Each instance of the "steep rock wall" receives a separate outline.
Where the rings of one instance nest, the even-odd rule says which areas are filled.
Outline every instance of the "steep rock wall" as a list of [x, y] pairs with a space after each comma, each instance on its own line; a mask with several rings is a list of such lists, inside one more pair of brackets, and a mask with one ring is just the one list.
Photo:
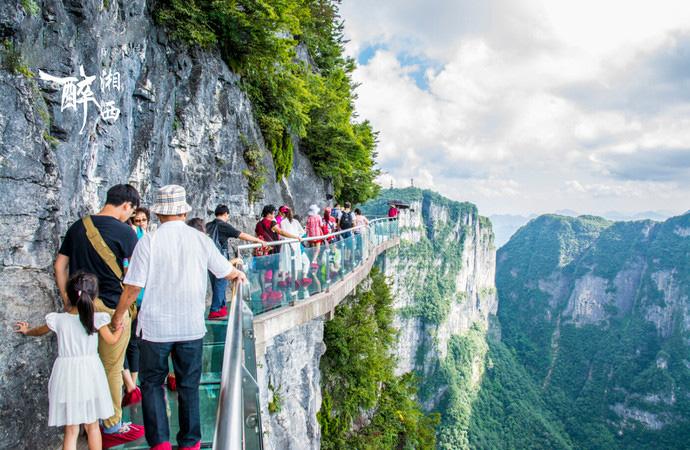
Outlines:
[[[185, 185], [194, 215], [206, 218], [219, 202], [229, 204], [233, 223], [250, 232], [261, 204], [249, 204], [243, 155], [246, 141], [263, 148], [262, 138], [253, 117], [251, 105], [240, 86], [240, 81], [214, 52], [204, 52], [174, 43], [152, 20], [151, 3], [144, 0], [39, 0], [32, 15], [22, 8], [21, 2], [0, 2], [0, 40], [11, 42], [11, 51], [4, 49], [0, 80], [0, 197], [4, 200], [0, 209], [0, 320], [9, 325], [0, 330], [0, 438], [10, 448], [35, 448], [56, 436], [46, 427], [47, 379], [56, 350], [54, 339], [26, 339], [11, 333], [10, 322], [26, 318], [37, 324], [45, 314], [59, 308], [51, 267], [61, 237], [76, 218], [99, 208], [110, 185], [126, 182], [136, 185], [149, 205], [156, 187], [170, 183]], [[288, 203], [303, 213], [311, 202], [323, 202], [330, 189], [327, 183], [315, 176], [306, 156], [297, 150], [290, 178], [274, 183], [275, 173], [270, 155], [262, 149], [267, 174], [261, 202]], [[97, 102], [119, 108], [118, 118], [102, 118], [93, 102], [78, 103], [75, 108], [64, 107], [64, 86], [40, 78], [39, 71], [55, 77], [75, 77], [80, 83], [85, 77], [96, 76], [90, 85]], [[100, 78], [119, 75], [119, 88]], [[10, 57], [20, 60], [12, 67]]]
[[472, 401], [479, 389], [485, 368], [486, 340], [490, 317], [497, 312], [497, 300], [494, 282], [496, 254], [490, 222], [479, 215], [475, 205], [450, 200], [430, 191], [409, 188], [384, 190], [380, 199], [367, 205], [366, 209], [369, 214], [383, 214], [390, 199], [409, 203], [409, 209], [403, 209], [400, 216], [401, 246], [397, 253], [391, 251], [386, 263], [386, 275], [392, 280], [397, 314], [395, 324], [399, 331], [396, 353], [398, 360], [397, 373], [412, 372], [419, 374], [420, 399], [427, 410], [440, 412], [442, 417], [439, 433], [439, 448], [468, 448], [466, 436]]
[[267, 343], [265, 356], [258, 362], [258, 380], [261, 396], [260, 400], [261, 406], [262, 425], [264, 434], [264, 448], [268, 450], [303, 450], [320, 448], [320, 429], [316, 415], [321, 406], [321, 377], [319, 369], [320, 358], [325, 351], [323, 336], [324, 318], [319, 318], [292, 329], [274, 338]]
[[518, 231], [499, 252], [497, 283], [501, 300], [499, 315], [505, 341], [543, 389], [545, 398], [559, 414], [576, 447], [647, 448], [652, 445], [678, 449], [685, 445], [690, 394], [685, 381], [689, 379], [690, 285], [688, 266], [690, 262], [690, 241], [684, 231], [690, 222], [690, 215], [686, 214], [660, 223], [650, 221], [616, 222], [585, 216], [571, 218], [550, 215], [537, 218]]

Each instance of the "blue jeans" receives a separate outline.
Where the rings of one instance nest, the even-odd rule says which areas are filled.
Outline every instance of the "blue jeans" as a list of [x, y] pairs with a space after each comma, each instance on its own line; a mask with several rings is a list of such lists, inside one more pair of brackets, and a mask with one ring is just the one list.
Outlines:
[[199, 393], [200, 378], [202, 370], [202, 353], [203, 339], [190, 341], [162, 343], [152, 342], [142, 339], [139, 344], [140, 352], [140, 378], [143, 399], [142, 403], [146, 441], [151, 446], [170, 441], [168, 420], [166, 412], [165, 389], [164, 385], [168, 371], [168, 358], [171, 354], [177, 383], [179, 431], [176, 437], [179, 447], [191, 447], [201, 440]]
[[211, 303], [210, 312], [215, 312], [219, 310], [226, 305], [226, 291], [228, 284], [228, 280], [224, 278], [217, 278], [209, 271], [209, 277], [211, 282], [212, 292], [212, 301]]

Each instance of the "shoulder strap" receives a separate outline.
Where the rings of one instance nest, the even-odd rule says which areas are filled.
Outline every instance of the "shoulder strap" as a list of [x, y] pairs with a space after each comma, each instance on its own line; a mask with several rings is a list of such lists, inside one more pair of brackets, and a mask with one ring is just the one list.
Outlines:
[[82, 220], [85, 227], [87, 238], [100, 257], [106, 264], [117, 278], [118, 280], [122, 280], [122, 271], [117, 262], [116, 256], [108, 246], [94, 224], [92, 220], [91, 216], [85, 216]]

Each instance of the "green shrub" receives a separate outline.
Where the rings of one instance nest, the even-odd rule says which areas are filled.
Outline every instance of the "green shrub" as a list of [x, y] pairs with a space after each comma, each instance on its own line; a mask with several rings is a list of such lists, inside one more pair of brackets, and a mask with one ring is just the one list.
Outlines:
[[20, 52], [16, 50], [12, 42], [6, 39], [3, 43], [2, 52], [3, 67], [8, 71], [15, 74], [19, 74], [31, 80], [35, 75], [24, 62]]
[[[374, 167], [376, 136], [368, 122], [354, 122], [354, 86], [350, 75], [354, 67], [353, 61], [343, 56], [342, 21], [338, 18], [338, 0], [281, 0], [268, 2], [264, 0], [163, 0], [156, 4], [156, 17], [170, 32], [174, 38], [209, 49], [217, 46], [229, 67], [241, 76], [242, 84], [250, 99], [267, 147], [274, 160], [277, 181], [290, 174], [293, 162], [293, 138], [302, 138], [304, 149], [319, 176], [330, 179], [334, 183], [336, 197], [356, 203], [375, 197], [378, 188], [374, 181], [379, 172]], [[297, 47], [303, 45], [310, 57], [309, 64], [297, 57]]]
[[40, 8], [36, 3], [34, 0], [21, 0], [21, 4], [24, 10], [26, 11], [28, 15], [32, 16], [36, 15], [40, 12]]
[[248, 167], [243, 173], [248, 183], [248, 199], [251, 204], [260, 199], [263, 191], [263, 185], [265, 181], [265, 177], [266, 169], [262, 162], [263, 158], [263, 154], [259, 146], [254, 142], [250, 143], [245, 136], [241, 136], [241, 140], [244, 147], [243, 158]]
[[436, 446], [434, 429], [439, 420], [438, 414], [425, 415], [416, 399], [416, 381], [412, 373], [398, 377], [394, 375], [395, 361], [390, 352], [397, 336], [392, 324], [394, 315], [391, 292], [382, 273], [375, 269], [371, 273], [371, 290], [358, 292], [338, 307], [334, 318], [325, 324], [324, 339], [327, 350], [321, 359], [322, 389], [323, 400], [321, 409], [317, 415], [322, 431], [321, 448], [326, 449], [383, 449], [402, 448], [432, 449]]

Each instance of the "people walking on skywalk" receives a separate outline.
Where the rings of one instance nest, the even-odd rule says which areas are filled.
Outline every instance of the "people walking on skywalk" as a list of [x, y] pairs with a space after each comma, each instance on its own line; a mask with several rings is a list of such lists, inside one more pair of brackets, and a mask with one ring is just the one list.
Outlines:
[[[228, 223], [229, 217], [229, 209], [226, 205], [220, 204], [215, 208], [215, 219], [206, 224], [206, 231], [223, 255], [229, 259], [228, 243], [228, 239], [232, 238], [260, 244], [266, 244], [263, 240], [238, 230]], [[209, 271], [209, 277], [211, 282], [212, 294], [212, 300], [208, 319], [212, 320], [225, 319], [228, 315], [226, 303], [226, 297], [227, 281], [223, 278], [217, 278]]]
[[171, 449], [167, 408], [163, 386], [168, 372], [168, 359], [171, 355], [176, 377], [180, 431], [177, 435], [178, 449], [199, 449], [201, 441], [199, 386], [202, 369], [202, 344], [205, 333], [205, 302], [209, 270], [215, 277], [242, 282], [247, 279], [242, 272], [234, 268], [208, 237], [185, 223], [186, 215], [193, 208], [187, 203], [185, 188], [175, 185], [167, 185], [158, 190], [151, 211], [156, 214], [161, 224], [155, 233], [148, 234], [142, 238], [133, 253], [129, 269], [124, 280], [124, 289], [112, 320], [113, 326], [120, 327], [126, 320], [128, 308], [135, 300], [141, 288], [146, 287], [146, 295], [139, 315], [137, 333], [140, 337], [140, 377], [143, 396], [142, 402], [147, 444], [154, 450]]
[[[132, 185], [118, 184], [108, 190], [104, 206], [97, 214], [85, 217], [75, 222], [68, 230], [60, 248], [54, 264], [55, 276], [58, 288], [66, 308], [70, 307], [70, 302], [67, 292], [67, 283], [68, 277], [80, 271], [89, 272], [98, 277], [99, 298], [94, 301], [95, 310], [112, 316], [118, 303], [122, 290], [121, 280], [137, 242], [137, 236], [134, 230], [125, 223], [140, 204], [140, 195]], [[143, 436], [144, 431], [142, 426], [122, 422], [122, 397], [123, 381], [122, 374], [125, 355], [130, 337], [130, 313], [121, 316], [121, 322], [124, 328], [121, 339], [114, 343], [109, 343], [104, 338], [99, 339], [98, 350], [108, 381], [114, 412], [112, 416], [103, 420], [103, 447], [108, 448], [138, 439]]]
[[54, 363], [49, 382], [48, 391], [49, 402], [48, 426], [64, 426], [63, 450], [76, 450], [80, 424], [84, 425], [88, 436], [89, 449], [101, 449], [102, 443], [98, 420], [110, 418], [114, 412], [106, 374], [98, 353], [99, 338], [110, 344], [116, 344], [121, 337], [123, 328], [119, 327], [113, 332], [109, 329], [110, 315], [102, 312], [94, 312], [94, 302], [98, 297], [98, 280], [95, 275], [79, 271], [66, 282], [65, 293], [69, 301], [66, 312], [48, 314], [45, 318], [46, 324], [30, 329], [27, 322], [17, 322], [15, 331], [28, 336], [41, 336], [53, 331], [58, 337], [58, 356]]

